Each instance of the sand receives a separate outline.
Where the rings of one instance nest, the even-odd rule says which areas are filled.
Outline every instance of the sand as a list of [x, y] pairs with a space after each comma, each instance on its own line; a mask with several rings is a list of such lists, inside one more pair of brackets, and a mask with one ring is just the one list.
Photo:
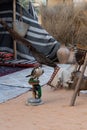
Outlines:
[[87, 130], [87, 94], [83, 94], [81, 93], [79, 97], [78, 95], [75, 102], [75, 106], [70, 107], [70, 102], [74, 91], [72, 90], [68, 90], [62, 89], [58, 90], [54, 90], [49, 86], [44, 86], [42, 89], [42, 99], [44, 102], [44, 104], [43, 105], [35, 106], [27, 106], [26, 103], [27, 99], [32, 97], [32, 95], [31, 91], [26, 92], [28, 93], [23, 94], [20, 96], [8, 101], [5, 103], [0, 104], [0, 130]]

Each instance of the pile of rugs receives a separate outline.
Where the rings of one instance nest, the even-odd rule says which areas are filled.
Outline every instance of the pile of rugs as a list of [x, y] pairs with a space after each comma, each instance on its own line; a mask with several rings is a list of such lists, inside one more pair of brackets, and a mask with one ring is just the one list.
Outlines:
[[0, 65], [2, 66], [6, 66], [19, 67], [25, 67], [26, 68], [30, 67], [34, 67], [39, 64], [37, 62], [36, 60], [32, 60], [20, 58], [14, 59], [14, 57], [13, 53], [5, 52], [0, 52]]
[[6, 61], [13, 59], [13, 53], [4, 52], [0, 52], [0, 62], [4, 62], [3, 63]]

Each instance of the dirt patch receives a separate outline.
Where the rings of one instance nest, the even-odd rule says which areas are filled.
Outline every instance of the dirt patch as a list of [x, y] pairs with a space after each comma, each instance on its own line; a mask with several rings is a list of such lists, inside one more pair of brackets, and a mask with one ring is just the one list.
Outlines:
[[87, 128], [87, 94], [80, 94], [80, 96], [76, 98], [75, 106], [74, 107], [70, 107], [69, 105], [72, 97], [73, 91], [71, 90], [67, 90], [63, 89], [54, 91], [48, 86], [46, 86], [42, 88], [42, 99], [44, 102], [44, 104], [43, 105], [35, 106], [26, 106], [25, 104], [27, 99], [31, 97], [32, 97], [32, 95], [31, 91], [22, 95], [21, 96], [6, 102], [7, 103], [0, 104], [0, 129], [3, 130], [86, 130]]

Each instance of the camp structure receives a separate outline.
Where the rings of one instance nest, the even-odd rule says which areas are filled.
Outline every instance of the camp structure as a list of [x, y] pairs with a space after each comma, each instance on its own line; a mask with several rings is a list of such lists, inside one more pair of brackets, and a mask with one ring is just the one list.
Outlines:
[[[15, 21], [19, 21], [21, 16], [23, 22], [29, 25], [28, 29], [27, 30], [26, 34], [23, 38], [30, 42], [35, 49], [39, 52], [43, 54], [48, 58], [52, 60], [56, 57], [56, 52], [60, 46], [60, 43], [57, 41], [43, 28], [41, 26], [38, 22], [38, 21], [34, 19], [34, 18], [30, 12], [31, 11], [26, 10], [20, 3], [20, 1], [16, 0], [0, 0], [0, 19], [1, 19], [6, 22], [9, 27], [13, 29], [14, 29], [13, 22]], [[22, 44], [19, 43], [22, 41], [17, 41], [17, 43], [14, 39], [6, 29], [0, 24], [0, 65], [4, 64], [8, 65], [10, 62], [10, 65], [16, 61], [16, 63], [21, 63], [21, 61], [23, 61], [23, 65], [25, 64], [30, 65], [32, 63], [36, 63], [36, 61], [34, 57], [33, 58], [32, 53], [26, 45]], [[5, 53], [7, 57], [4, 58], [4, 55], [5, 57]], [[13, 56], [14, 60], [11, 59]], [[10, 54], [10, 58], [9, 58], [8, 54], [9, 56]], [[2, 59], [6, 59], [4, 60]]]

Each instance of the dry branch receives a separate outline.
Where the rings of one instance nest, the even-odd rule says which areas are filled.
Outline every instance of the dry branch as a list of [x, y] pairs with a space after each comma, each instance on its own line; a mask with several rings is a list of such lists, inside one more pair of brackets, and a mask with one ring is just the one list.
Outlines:
[[78, 91], [80, 89], [80, 85], [82, 81], [82, 78], [84, 74], [87, 64], [87, 54], [86, 52], [85, 60], [83, 65], [81, 74], [79, 79], [75, 87], [75, 91], [72, 97], [70, 104], [70, 106], [74, 106], [74, 105]]

